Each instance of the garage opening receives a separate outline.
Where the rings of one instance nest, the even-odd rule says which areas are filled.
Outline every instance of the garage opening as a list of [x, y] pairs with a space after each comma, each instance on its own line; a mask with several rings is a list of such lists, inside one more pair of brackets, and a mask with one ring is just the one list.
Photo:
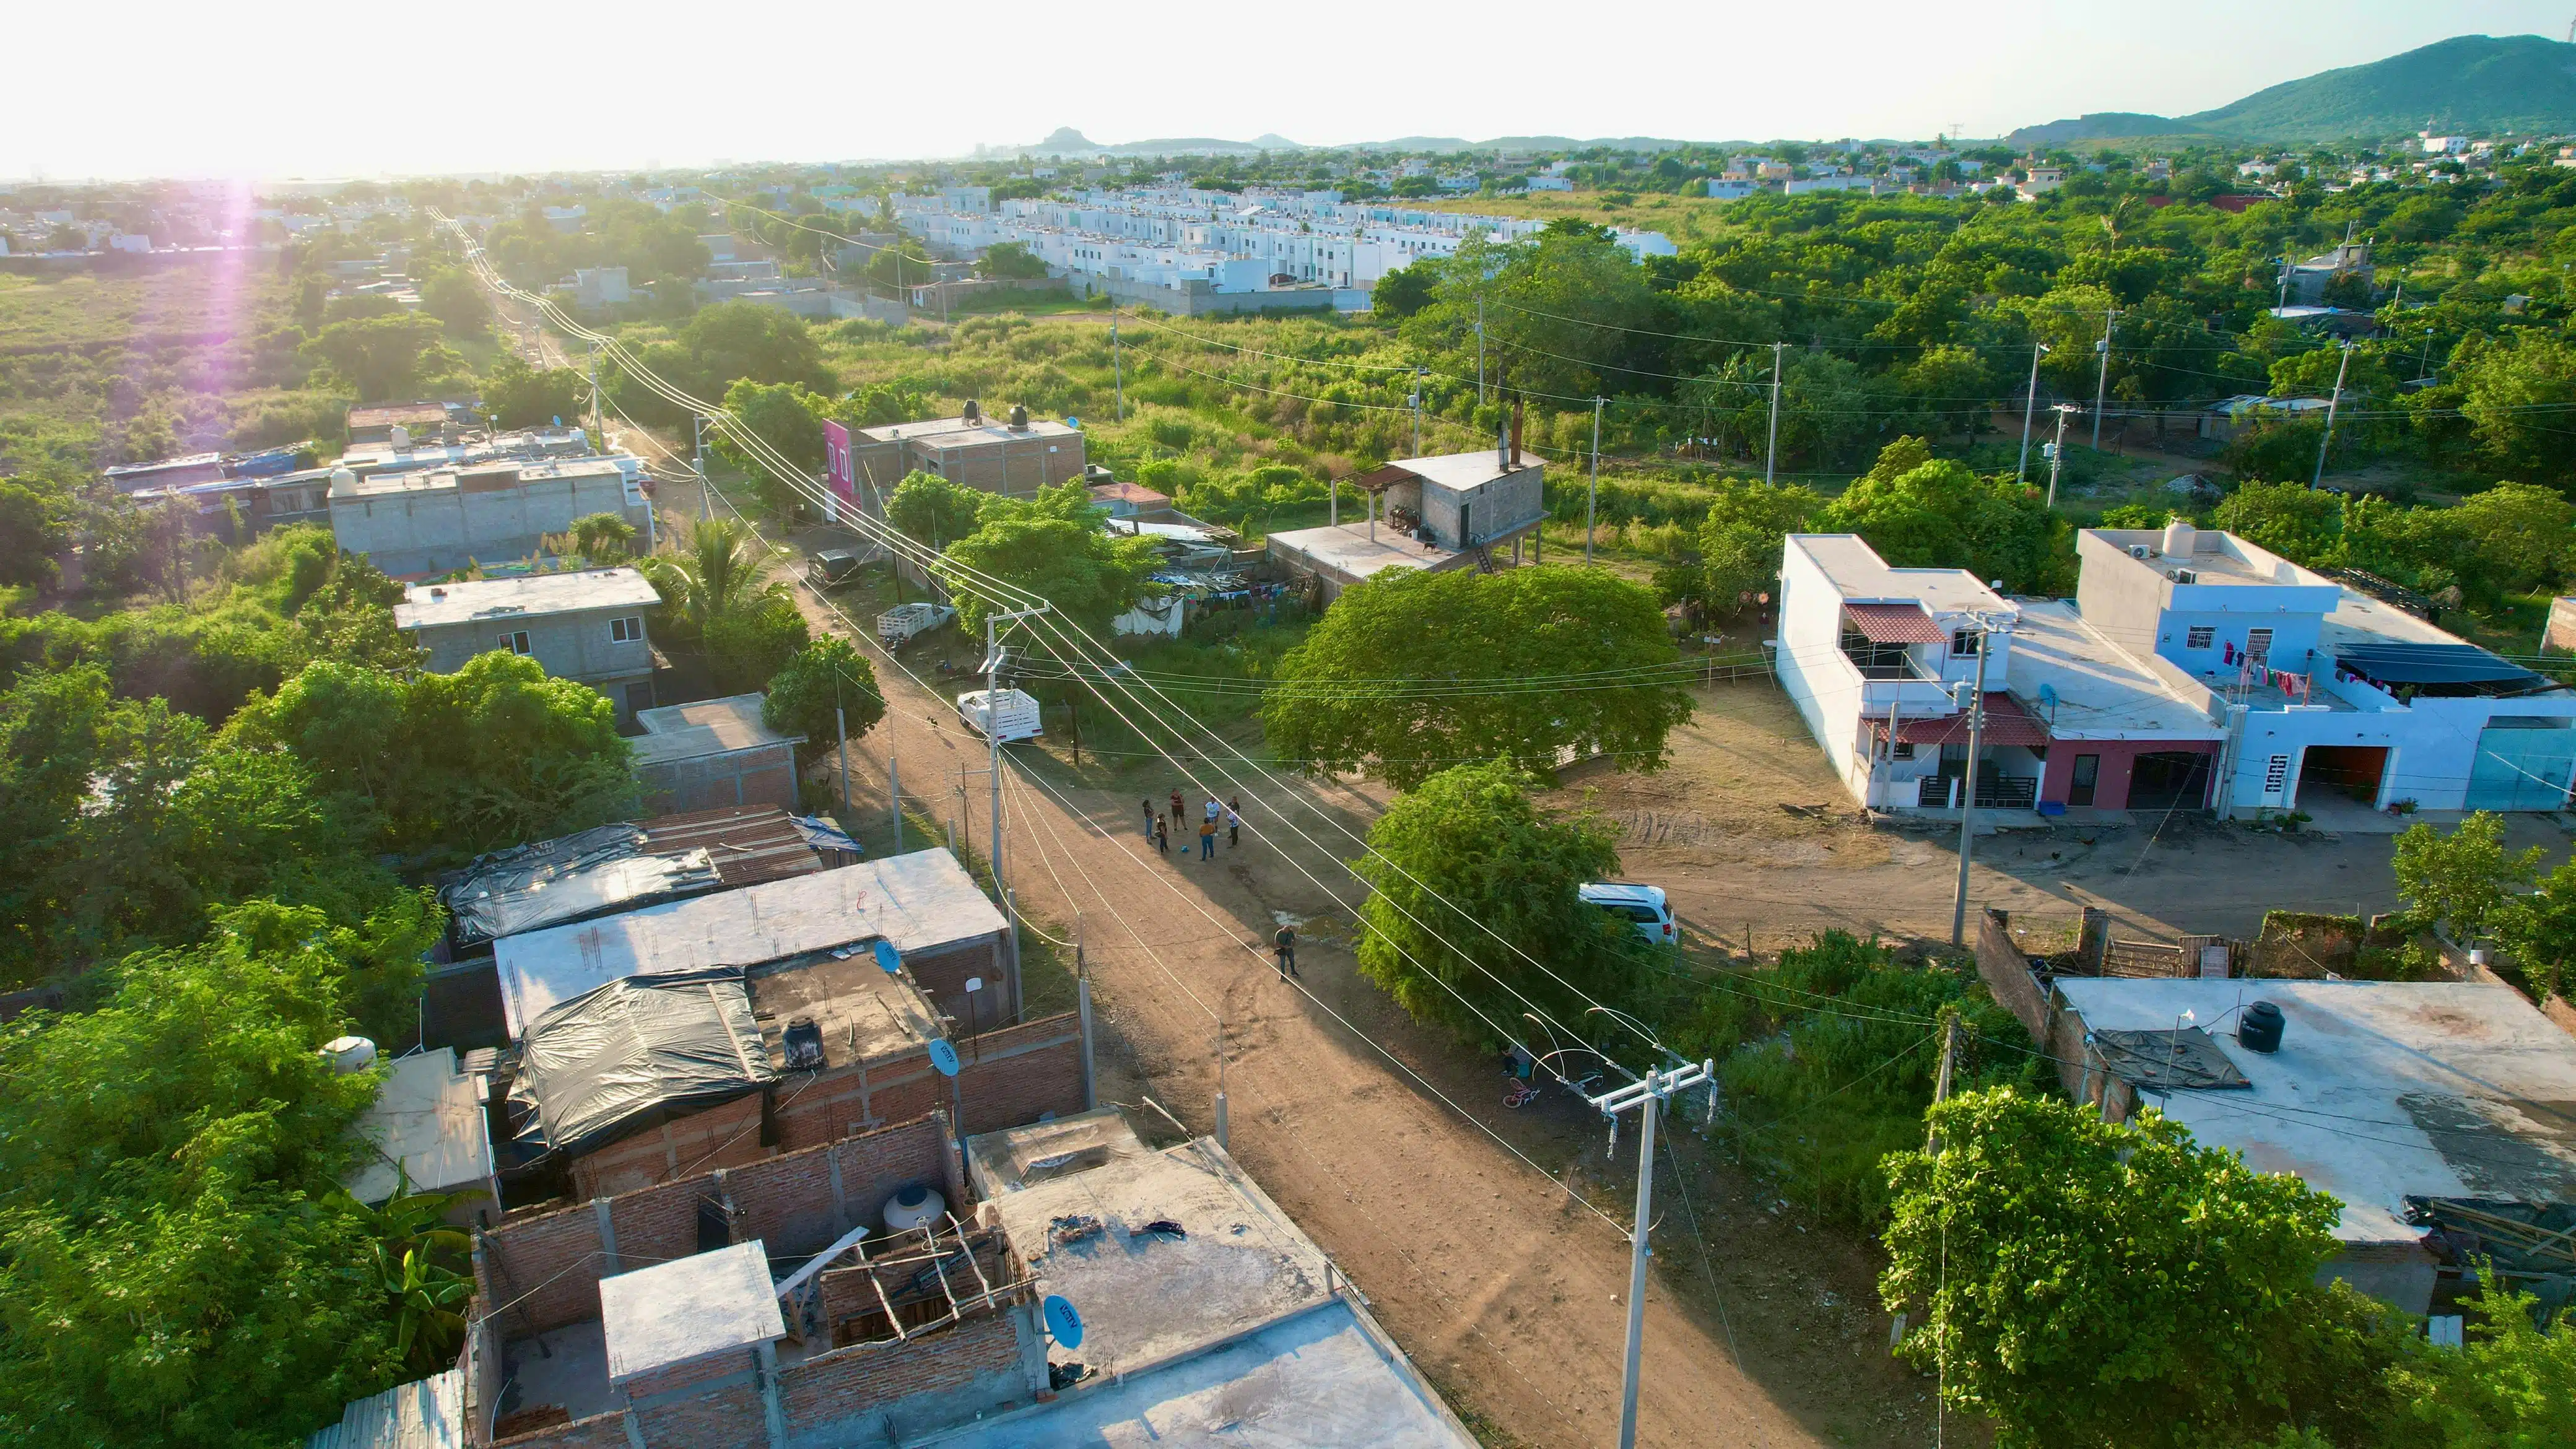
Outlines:
[[2389, 757], [2388, 747], [2358, 746], [2310, 746], [2304, 752], [2300, 774], [2297, 804], [2335, 803], [2338, 799], [2356, 802], [2367, 808], [2376, 808]]
[[2127, 809], [2160, 811], [2199, 808], [2207, 802], [2211, 756], [2203, 752], [2143, 752], [2135, 758]]

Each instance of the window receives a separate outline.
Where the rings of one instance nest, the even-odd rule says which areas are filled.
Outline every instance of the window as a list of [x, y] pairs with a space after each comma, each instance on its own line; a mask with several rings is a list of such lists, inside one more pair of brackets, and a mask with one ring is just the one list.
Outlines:
[[1915, 758], [1916, 748], [1915, 743], [1907, 741], [1899, 741], [1892, 747], [1892, 758], [1900, 760], [1910, 760]]
[[628, 616], [611, 620], [611, 638], [613, 643], [638, 642], [644, 638], [641, 616]]
[[1982, 637], [1977, 631], [1968, 629], [1954, 630], [1951, 646], [1951, 654], [1955, 657], [1973, 657], [1980, 652]]
[[2205, 650], [2211, 648], [2214, 640], [2214, 626], [2196, 626], [2187, 629], [2186, 648], [2194, 650]]
[[514, 631], [500, 634], [497, 647], [520, 656], [528, 656], [531, 652], [529, 634], [525, 631]]
[[2257, 628], [2249, 630], [2246, 643], [2246, 654], [2257, 663], [2268, 659], [2268, 653], [2273, 637], [2273, 630], [2269, 628]]

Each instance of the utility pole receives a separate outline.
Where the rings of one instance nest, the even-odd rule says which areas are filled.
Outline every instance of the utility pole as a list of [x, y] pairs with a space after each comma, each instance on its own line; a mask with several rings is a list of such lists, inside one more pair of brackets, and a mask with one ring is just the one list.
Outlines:
[[2049, 350], [2044, 343], [2035, 342], [2025, 406], [2025, 417], [2021, 443], [2020, 457], [2016, 475], [2017, 484], [2025, 482], [2032, 420], [2035, 409], [2036, 382], [2041, 356]]
[[[1002, 778], [999, 754], [999, 732], [998, 673], [1004, 658], [998, 644], [998, 628], [1048, 611], [1043, 601], [1037, 608], [987, 615], [985, 622], [987, 649], [983, 670], [986, 684], [984, 725], [988, 740], [991, 821], [988, 830], [988, 857], [997, 899], [1008, 901], [1003, 870], [1003, 821]], [[1016, 961], [1017, 945], [1015, 913], [1012, 924], [1012, 949]]]
[[1413, 412], [1413, 456], [1422, 457], [1422, 387], [1426, 369], [1418, 366], [1415, 370], [1413, 389], [1407, 401]]
[[845, 829], [850, 819], [850, 782], [846, 717], [841, 698], [841, 681], [837, 668], [835, 674], [837, 751], [840, 780], [841, 816]]
[[[1479, 407], [1486, 403], [1484, 300], [1480, 295], [1477, 305], [1476, 335], [1479, 397]], [[1417, 456], [1420, 448], [1417, 442]]]
[[703, 414], [693, 415], [693, 428], [695, 443], [695, 467], [700, 485], [702, 521], [711, 517], [711, 494], [706, 467], [706, 455], [704, 431], [705, 419]]
[[903, 854], [903, 825], [899, 769], [899, 760], [890, 745], [888, 759], [889, 783], [889, 806], [894, 838], [894, 854]]
[[1594, 527], [1597, 504], [1598, 471], [1600, 456], [1600, 431], [1604, 399], [1596, 394], [1593, 424], [1592, 448], [1587, 498], [1585, 561], [1589, 565], [1593, 560]]
[[[1954, 1079], [1955, 1061], [1960, 1032], [1960, 1021], [1956, 1008], [1945, 1006], [1940, 1012], [1943, 1047], [1937, 1073], [1933, 1102], [1937, 1106], [1950, 1095]], [[1926, 1154], [1938, 1152], [1939, 1140], [1937, 1128], [1927, 1127]]]
[[2052, 409], [2057, 415], [2055, 440], [2046, 449], [2050, 467], [2050, 473], [2045, 506], [2052, 511], [2063, 459], [2063, 436], [2066, 419], [2076, 409], [2070, 404], [2058, 404]]
[[1588, 1100], [1613, 1122], [1614, 1141], [1618, 1116], [1633, 1107], [1640, 1111], [1641, 1135], [1639, 1180], [1633, 1232], [1621, 1421], [1618, 1443], [1621, 1449], [1634, 1449], [1636, 1442], [1643, 1325], [1643, 1304], [1647, 1284], [1656, 1124], [1659, 1105], [1677, 1091], [1713, 1083], [1713, 1061], [1665, 1071], [1650, 1069], [1644, 1081], [1630, 1083]]
[[1113, 346], [1113, 381], [1117, 421], [1123, 422], [1123, 355], [1119, 338], [1116, 301], [1112, 301], [1111, 339]]
[[2286, 288], [2291, 275], [2291, 266], [2289, 257], [2285, 251], [2281, 259], [2281, 267], [2278, 279], [2278, 297], [2275, 308], [2286, 308]]
[[2340, 396], [2348, 370], [2349, 362], [2354, 349], [2354, 342], [2348, 338], [2343, 341], [2337, 377], [2330, 400], [2328, 417], [2319, 450], [2311, 486], [2316, 488], [2320, 484], [2339, 409]]
[[2113, 325], [2118, 309], [2107, 309], [2104, 335], [2096, 344], [2098, 359], [2096, 406], [2094, 412], [2092, 447], [2098, 451], [2101, 445], [2101, 423], [2107, 391], [2107, 369]]
[[605, 449], [606, 442], [601, 411], [601, 396], [598, 377], [598, 345], [594, 342], [589, 345], [588, 374], [591, 408], [591, 426], [599, 446]]
[[1775, 354], [1768, 440], [1766, 451], [1766, 485], [1773, 483], [1775, 476], [1777, 430], [1785, 348], [1785, 342], [1774, 342]]
[[1993, 640], [1998, 632], [1988, 617], [1977, 618], [1978, 653], [1969, 709], [1970, 735], [1961, 799], [1961, 832], [1958, 850], [1959, 862], [1951, 943], [1955, 948], [1963, 944], [1973, 836], [1974, 802], [1984, 719], [1983, 688]]

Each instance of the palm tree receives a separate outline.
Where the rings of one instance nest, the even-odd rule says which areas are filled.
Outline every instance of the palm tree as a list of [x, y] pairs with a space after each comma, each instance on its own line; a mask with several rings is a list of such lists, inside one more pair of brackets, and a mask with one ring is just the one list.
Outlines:
[[790, 597], [787, 586], [771, 577], [779, 555], [753, 529], [738, 520], [716, 518], [701, 520], [689, 530], [683, 550], [672, 557], [652, 559], [650, 575], [668, 607], [702, 637], [711, 623], [766, 607]]

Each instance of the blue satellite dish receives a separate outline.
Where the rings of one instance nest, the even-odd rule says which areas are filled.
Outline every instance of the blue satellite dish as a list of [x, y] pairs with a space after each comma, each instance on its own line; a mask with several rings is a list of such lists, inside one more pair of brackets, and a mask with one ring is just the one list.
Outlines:
[[1047, 1295], [1042, 1304], [1043, 1316], [1050, 1335], [1060, 1346], [1069, 1349], [1079, 1348], [1084, 1332], [1081, 1316], [1071, 1303], [1060, 1295]]
[[2043, 682], [2038, 689], [2038, 700], [2042, 706], [2052, 708], [2058, 704], [2059, 696], [2053, 684]]
[[552, 420], [553, 426], [559, 428], [563, 425], [560, 415], [555, 415]]
[[902, 963], [899, 954], [889, 941], [880, 938], [874, 943], [873, 952], [878, 965], [889, 974], [897, 973], [901, 968]]
[[1078, 429], [1080, 426], [1079, 417], [1068, 415], [1066, 422], [1068, 426]]
[[934, 1039], [929, 1044], [929, 1054], [934, 1067], [944, 1076], [955, 1077], [960, 1070], [961, 1062], [952, 1044], [944, 1039]]

